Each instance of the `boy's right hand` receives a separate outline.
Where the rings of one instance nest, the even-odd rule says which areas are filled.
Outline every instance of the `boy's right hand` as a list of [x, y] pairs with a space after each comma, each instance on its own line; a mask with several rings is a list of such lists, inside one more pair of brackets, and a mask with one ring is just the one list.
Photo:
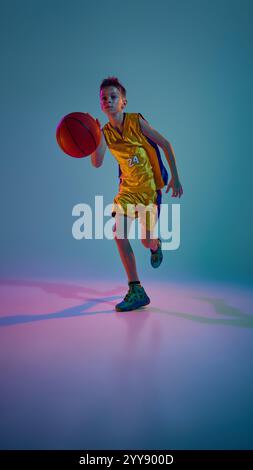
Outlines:
[[181, 197], [183, 193], [183, 189], [179, 180], [178, 177], [172, 177], [170, 181], [167, 186], [167, 188], [165, 192], [168, 193], [171, 188], [172, 190], [172, 197]]

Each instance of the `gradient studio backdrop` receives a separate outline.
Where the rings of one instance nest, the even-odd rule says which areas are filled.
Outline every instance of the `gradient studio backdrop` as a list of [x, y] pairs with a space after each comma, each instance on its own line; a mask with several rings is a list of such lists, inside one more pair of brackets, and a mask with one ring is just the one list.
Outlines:
[[[55, 138], [55, 129], [62, 116], [73, 111], [88, 112], [105, 124], [106, 119], [99, 106], [99, 86], [102, 79], [110, 75], [118, 76], [127, 89], [128, 112], [141, 112], [156, 130], [165, 136], [173, 145], [184, 193], [181, 199], [181, 245], [178, 251], [165, 253], [165, 262], [156, 273], [150, 267], [148, 254], [138, 241], [134, 242], [141, 279], [163, 279], [218, 280], [247, 283], [252, 282], [252, 219], [251, 215], [252, 143], [251, 135], [253, 66], [252, 61], [253, 32], [252, 27], [253, 2], [249, 0], [178, 0], [158, 0], [154, 3], [141, 0], [91, 2], [87, 0], [1, 0], [0, 30], [1, 64], [0, 86], [1, 94], [1, 259], [0, 276], [8, 278], [27, 278], [38, 277], [70, 279], [104, 277], [126, 279], [114, 242], [106, 240], [74, 240], [72, 236], [72, 207], [83, 201], [94, 207], [95, 195], [103, 195], [105, 205], [112, 201], [118, 187], [118, 167], [110, 153], [106, 154], [104, 165], [99, 170], [92, 167], [89, 158], [78, 160], [65, 156], [58, 147]], [[167, 202], [180, 202], [169, 197]]]

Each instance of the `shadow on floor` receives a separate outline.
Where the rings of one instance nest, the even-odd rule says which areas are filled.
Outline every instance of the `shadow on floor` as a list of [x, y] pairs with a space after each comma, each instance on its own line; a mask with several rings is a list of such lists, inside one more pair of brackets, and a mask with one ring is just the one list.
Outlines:
[[[100, 314], [115, 314], [114, 301], [118, 299], [122, 299], [122, 291], [125, 292], [125, 286], [118, 286], [109, 291], [103, 293], [96, 289], [92, 289], [81, 285], [53, 283], [41, 281], [9, 280], [1, 280], [0, 285], [24, 287], [34, 287], [39, 288], [49, 294], [55, 294], [61, 297], [81, 300], [86, 302], [79, 305], [62, 310], [57, 312], [36, 314], [22, 314], [11, 316], [7, 316], [0, 318], [0, 326], [8, 326], [37, 321], [57, 319]], [[227, 305], [223, 299], [206, 297], [190, 297], [197, 300], [209, 303], [213, 308], [215, 313], [224, 318], [215, 318], [182, 312], [176, 312], [156, 307], [150, 307], [143, 309], [139, 309], [137, 312], [159, 313], [166, 314], [196, 322], [208, 324], [234, 326], [248, 328], [253, 328], [253, 316], [245, 313], [239, 309], [230, 305]], [[103, 303], [109, 303], [111, 308], [107, 310], [89, 312], [89, 309]], [[133, 315], [136, 311], [122, 313], [129, 316]], [[86, 298], [87, 294], [96, 295], [94, 298]]]
[[186, 313], [178, 312], [173, 312], [157, 308], [153, 308], [153, 312], [162, 313], [172, 315], [180, 318], [184, 318], [192, 321], [204, 323], [209, 324], [221, 325], [236, 326], [247, 328], [253, 328], [253, 315], [247, 314], [241, 311], [240, 309], [227, 304], [226, 304], [224, 300], [219, 298], [201, 297], [190, 297], [198, 300], [206, 302], [213, 307], [214, 313], [224, 317], [222, 318], [213, 318]]

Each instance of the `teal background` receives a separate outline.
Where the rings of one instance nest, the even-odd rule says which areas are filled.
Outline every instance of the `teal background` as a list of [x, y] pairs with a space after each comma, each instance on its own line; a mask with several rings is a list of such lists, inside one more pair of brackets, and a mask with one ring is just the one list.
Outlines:
[[[80, 201], [94, 206], [94, 195], [103, 195], [105, 204], [111, 203], [118, 187], [118, 168], [110, 153], [106, 154], [104, 165], [98, 169], [92, 168], [89, 158], [78, 160], [65, 156], [57, 145], [55, 137], [56, 126], [63, 115], [73, 111], [88, 112], [105, 124], [106, 120], [99, 106], [99, 85], [104, 77], [116, 75], [127, 89], [128, 112], [141, 112], [155, 129], [172, 143], [184, 192], [181, 200], [181, 247], [175, 252], [166, 252], [164, 263], [155, 274], [150, 267], [148, 254], [138, 241], [133, 243], [141, 278], [170, 280], [179, 279], [215, 280], [252, 283], [252, 199], [251, 190], [252, 168], [252, 50], [253, 38], [252, 21], [253, 1], [158, 0], [154, 3], [142, 0], [122, 2], [43, 0], [1, 0], [0, 31], [1, 63], [0, 87], [1, 95], [1, 277], [52, 277], [73, 279], [83, 277], [125, 277], [114, 242], [106, 240], [87, 240], [77, 241], [72, 238], [72, 207]], [[164, 194], [163, 202], [176, 202]]]

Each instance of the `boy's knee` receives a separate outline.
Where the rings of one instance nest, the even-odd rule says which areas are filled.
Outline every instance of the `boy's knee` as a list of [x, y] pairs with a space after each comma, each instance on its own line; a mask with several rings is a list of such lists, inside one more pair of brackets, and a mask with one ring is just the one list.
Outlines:
[[119, 224], [118, 226], [115, 222], [115, 224], [113, 228], [113, 232], [114, 238], [116, 241], [119, 240], [127, 240], [128, 238], [128, 233], [126, 229], [126, 228]]
[[130, 241], [128, 239], [127, 237], [124, 237], [117, 235], [115, 232], [114, 236], [114, 240], [117, 242], [115, 243], [122, 244]]
[[128, 240], [127, 236], [118, 230], [116, 228], [116, 223], [113, 228], [113, 235], [114, 239], [117, 243], [121, 243], [127, 240]]

